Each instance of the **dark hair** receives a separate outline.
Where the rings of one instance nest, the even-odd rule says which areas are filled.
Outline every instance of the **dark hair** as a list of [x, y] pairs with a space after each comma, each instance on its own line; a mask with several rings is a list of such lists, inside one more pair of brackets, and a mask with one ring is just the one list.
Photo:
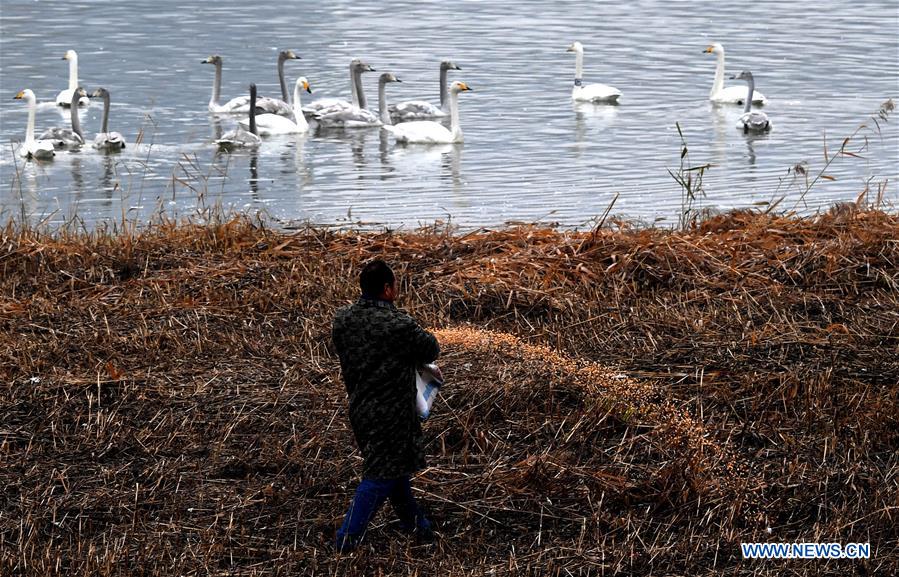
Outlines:
[[381, 259], [375, 259], [366, 264], [359, 276], [360, 287], [362, 291], [363, 296], [374, 298], [381, 294], [385, 285], [393, 284], [395, 280], [394, 274], [390, 267]]

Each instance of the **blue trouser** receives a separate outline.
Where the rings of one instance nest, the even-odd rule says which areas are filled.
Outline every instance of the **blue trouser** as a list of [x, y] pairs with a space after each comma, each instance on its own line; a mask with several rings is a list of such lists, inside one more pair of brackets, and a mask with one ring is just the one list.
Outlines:
[[400, 521], [402, 529], [410, 532], [416, 529], [430, 529], [430, 523], [418, 507], [412, 495], [409, 476], [386, 480], [363, 478], [356, 490], [354, 497], [341, 527], [337, 532], [336, 544], [337, 550], [346, 551], [356, 546], [363, 536], [370, 520], [387, 498], [389, 499]]

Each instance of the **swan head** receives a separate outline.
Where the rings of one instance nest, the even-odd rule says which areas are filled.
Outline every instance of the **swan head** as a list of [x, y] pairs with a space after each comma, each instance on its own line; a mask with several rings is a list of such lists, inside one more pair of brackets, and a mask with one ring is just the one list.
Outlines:
[[305, 77], [299, 77], [296, 82], [296, 86], [305, 90], [311, 94], [312, 92], [310, 85], [308, 81]]
[[459, 81], [454, 81], [450, 87], [450, 91], [455, 94], [465, 91], [473, 91], [466, 83]]
[[202, 63], [218, 65], [222, 64], [223, 61], [221, 55], [212, 55], [200, 62]]
[[724, 55], [724, 49], [722, 44], [716, 42], [716, 43], [711, 44], [702, 52], [709, 53], [717, 55]]
[[736, 80], [744, 80], [748, 82], [753, 81], [753, 74], [749, 71], [745, 70], [736, 75], [731, 75], [729, 79]]
[[377, 71], [361, 59], [355, 58], [351, 63], [351, 67], [353, 70], [357, 70], [362, 72]]
[[89, 96], [91, 97], [100, 98], [104, 98], [109, 96], [109, 93], [107, 89], [101, 87], [94, 90]]
[[29, 102], [33, 102], [35, 100], [35, 96], [32, 90], [28, 89], [25, 89], [18, 92], [14, 97], [14, 99], [23, 99]]
[[380, 74], [379, 80], [379, 84], [385, 84], [389, 82], [403, 82], [393, 74], [388, 72]]
[[282, 61], [290, 59], [302, 59], [291, 50], [284, 50], [279, 52], [279, 61]]
[[583, 53], [584, 51], [583, 45], [578, 41], [576, 41], [569, 45], [569, 46], [566, 51], [568, 52]]
[[440, 66], [441, 70], [461, 70], [461, 68], [453, 62], [449, 60], [442, 61]]
[[64, 60], [76, 60], [77, 58], [77, 53], [73, 50], [69, 49], [71, 50], [67, 50], [65, 54], [62, 58]]
[[81, 98], [86, 98], [89, 96], [86, 90], [82, 87], [78, 87], [75, 91], [74, 95], [78, 95]]

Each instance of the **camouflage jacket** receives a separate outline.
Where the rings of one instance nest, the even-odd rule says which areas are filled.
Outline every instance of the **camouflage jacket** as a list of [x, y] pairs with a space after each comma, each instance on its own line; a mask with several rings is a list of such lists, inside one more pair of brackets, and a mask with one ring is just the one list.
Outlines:
[[425, 466], [422, 429], [415, 407], [416, 390], [414, 369], [418, 364], [432, 362], [440, 354], [436, 337], [423, 329], [408, 315], [386, 302], [362, 298], [354, 304], [338, 310], [333, 321], [332, 338], [340, 360], [342, 374], [349, 399], [349, 417], [356, 440], [364, 459], [363, 476], [375, 479], [389, 479], [409, 475]]

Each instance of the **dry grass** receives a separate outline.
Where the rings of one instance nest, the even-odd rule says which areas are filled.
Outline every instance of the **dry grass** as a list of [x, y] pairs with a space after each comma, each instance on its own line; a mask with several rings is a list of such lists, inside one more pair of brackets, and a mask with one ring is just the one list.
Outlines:
[[[45, 234], [8, 226], [0, 235], [0, 484], [0, 574], [45, 575], [419, 575], [581, 575], [646, 574], [679, 575], [890, 574], [899, 564], [899, 422], [899, 219], [888, 213], [842, 209], [807, 220], [743, 212], [717, 217], [682, 232], [626, 227], [577, 233], [527, 227], [457, 234], [437, 229], [400, 234], [304, 230], [286, 235], [241, 219], [205, 226], [161, 225], [137, 234]], [[395, 533], [387, 515], [378, 518], [367, 547], [352, 556], [334, 556], [329, 545], [361, 468], [345, 416], [345, 400], [328, 337], [332, 310], [353, 298], [358, 264], [378, 254], [395, 264], [406, 288], [401, 304], [439, 333], [448, 385], [427, 428], [431, 466], [413, 484], [441, 527], [442, 540], [435, 548], [413, 548]], [[741, 561], [740, 541], [871, 541], [870, 561]]]

